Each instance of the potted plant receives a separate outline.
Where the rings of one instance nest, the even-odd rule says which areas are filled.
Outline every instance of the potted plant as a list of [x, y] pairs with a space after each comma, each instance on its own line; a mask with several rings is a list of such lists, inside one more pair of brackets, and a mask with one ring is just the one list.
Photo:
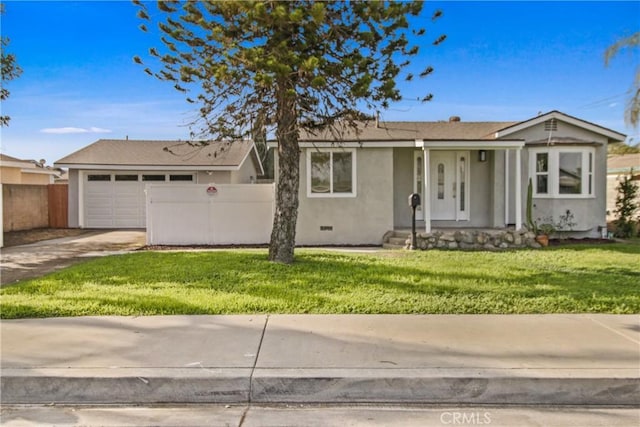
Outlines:
[[526, 217], [526, 225], [529, 230], [530, 231], [535, 234], [535, 239], [541, 246], [546, 247], [549, 243], [549, 235], [555, 233], [555, 228], [552, 220], [538, 225], [537, 221], [533, 219], [533, 198], [532, 179], [530, 178], [528, 183], [527, 194]]
[[549, 242], [549, 236], [555, 233], [556, 231], [555, 225], [550, 221], [548, 222], [544, 222], [537, 226], [536, 240], [540, 245], [544, 247], [548, 246]]

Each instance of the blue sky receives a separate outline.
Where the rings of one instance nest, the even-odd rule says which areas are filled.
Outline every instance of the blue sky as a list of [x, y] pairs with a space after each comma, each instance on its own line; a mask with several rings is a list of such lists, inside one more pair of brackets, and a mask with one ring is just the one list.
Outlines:
[[[619, 2], [450, 2], [426, 2], [425, 17], [428, 35], [448, 34], [447, 40], [438, 47], [427, 47], [414, 62], [417, 70], [431, 64], [436, 70], [431, 76], [402, 86], [403, 93], [409, 96], [434, 93], [434, 101], [424, 104], [407, 100], [395, 104], [381, 115], [384, 120], [446, 120], [449, 116], [458, 115], [465, 121], [522, 120], [555, 109], [627, 134], [637, 143], [640, 139], [639, 131], [624, 126], [624, 108], [640, 56], [638, 52], [622, 51], [607, 68], [603, 61], [604, 50], [618, 39], [640, 30], [640, 1]], [[10, 97], [2, 106], [2, 113], [12, 116], [10, 126], [1, 129], [2, 152], [18, 158], [46, 160], [49, 164], [101, 138], [160, 139], [188, 139], [188, 124], [195, 116], [194, 108], [170, 85], [148, 76], [132, 60], [134, 55], [146, 56], [149, 47], [160, 45], [158, 38], [138, 30], [141, 21], [136, 17], [137, 8], [128, 1], [5, 1], [6, 7], [1, 24], [2, 35], [12, 39], [8, 51], [15, 54], [23, 72], [20, 78], [9, 83]], [[434, 24], [429, 23], [431, 14], [437, 7], [443, 10], [444, 16]]]

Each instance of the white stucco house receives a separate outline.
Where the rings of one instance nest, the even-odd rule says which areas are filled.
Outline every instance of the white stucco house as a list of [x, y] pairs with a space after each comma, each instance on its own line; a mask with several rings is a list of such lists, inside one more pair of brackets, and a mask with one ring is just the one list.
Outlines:
[[[573, 216], [572, 235], [576, 237], [598, 237], [606, 223], [607, 197], [607, 144], [625, 141], [624, 134], [558, 111], [552, 111], [521, 122], [465, 122], [454, 116], [449, 121], [426, 122], [361, 122], [357, 132], [350, 128], [301, 135], [299, 207], [296, 241], [297, 245], [380, 245], [389, 231], [411, 228], [411, 212], [406, 199], [412, 193], [421, 194], [422, 204], [417, 210], [418, 230], [426, 233], [444, 229], [523, 229], [525, 221], [527, 184], [533, 182], [534, 217], [557, 220], [569, 210]], [[146, 224], [145, 189], [148, 184], [241, 184], [254, 182], [263, 171], [255, 145], [250, 141], [214, 143], [195, 147], [179, 141], [100, 140], [55, 162], [55, 166], [69, 169], [69, 226], [92, 228], [144, 228]], [[277, 181], [277, 142], [271, 141], [268, 145], [273, 148]], [[222, 192], [206, 200], [222, 199]]]
[[145, 188], [146, 184], [241, 184], [254, 182], [258, 176], [264, 173], [255, 145], [252, 141], [221, 142], [210, 142], [205, 145], [197, 142], [171, 141], [128, 140], [102, 139], [55, 162], [55, 167], [68, 168], [69, 196], [69, 227], [92, 228], [146, 228]]
[[[549, 217], [556, 220], [570, 209], [574, 219], [573, 234], [577, 237], [600, 236], [602, 227], [606, 227], [607, 144], [624, 141], [626, 135], [557, 111], [552, 111], [521, 122], [465, 122], [456, 117], [440, 122], [362, 122], [356, 132], [349, 128], [301, 135], [299, 214], [297, 225], [297, 245], [381, 244], [386, 231], [411, 227], [411, 211], [406, 200], [411, 193], [421, 193], [423, 203], [416, 213], [420, 231], [427, 232], [441, 228], [523, 228], [525, 219], [527, 186], [530, 178], [533, 183], [534, 216], [540, 218]], [[277, 143], [271, 140], [270, 147], [276, 149], [275, 161], [277, 170]]]

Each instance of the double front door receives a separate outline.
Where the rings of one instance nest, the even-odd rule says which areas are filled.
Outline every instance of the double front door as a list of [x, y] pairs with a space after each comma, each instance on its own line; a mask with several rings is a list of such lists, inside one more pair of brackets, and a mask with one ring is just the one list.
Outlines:
[[[463, 151], [429, 151], [429, 170], [428, 189], [424, 189], [425, 176], [424, 165], [424, 151], [415, 151], [414, 156], [414, 192], [421, 193], [423, 203], [419, 210], [416, 210], [416, 219], [424, 220], [424, 209], [430, 209], [430, 220], [469, 220], [469, 152]], [[428, 196], [425, 201], [425, 191]]]

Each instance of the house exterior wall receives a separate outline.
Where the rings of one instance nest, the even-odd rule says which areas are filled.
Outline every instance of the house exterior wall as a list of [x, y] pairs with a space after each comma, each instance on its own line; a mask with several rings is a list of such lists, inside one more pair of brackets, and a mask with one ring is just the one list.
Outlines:
[[0, 167], [0, 176], [2, 184], [18, 184], [22, 183], [21, 180], [21, 172], [20, 168], [8, 167]]
[[[296, 244], [301, 245], [381, 244], [384, 233], [393, 228], [394, 215], [393, 148], [361, 148], [356, 150], [356, 197], [328, 198], [330, 197], [314, 198], [307, 196], [307, 185], [306, 150], [302, 150], [300, 168], [299, 212], [297, 221]], [[320, 231], [321, 227], [332, 227], [332, 230]]]
[[393, 148], [393, 190], [394, 222], [394, 228], [404, 228], [411, 227], [411, 220], [412, 214], [411, 210], [408, 206], [408, 197], [413, 191], [413, 177], [414, 148]]
[[241, 167], [238, 171], [232, 171], [230, 174], [230, 179], [232, 184], [246, 184], [256, 180], [258, 173], [255, 167], [254, 163], [251, 158], [248, 158]]
[[22, 184], [43, 185], [53, 184], [53, 176], [48, 174], [28, 173], [23, 173], [21, 178]]
[[75, 169], [69, 169], [68, 174], [68, 183], [69, 187], [68, 192], [68, 226], [71, 228], [76, 228], [80, 227], [79, 219], [80, 213], [79, 205], [80, 201], [79, 194], [80, 190], [79, 179], [79, 170]]
[[[611, 173], [607, 175], [607, 222], [613, 221], [618, 218], [615, 213], [616, 205], [615, 205], [618, 194], [617, 188], [622, 181], [624, 176], [631, 176], [631, 173], [618, 172], [620, 173]], [[632, 180], [639, 188], [640, 186], [640, 173], [634, 169]], [[640, 190], [635, 199], [636, 204], [640, 207]], [[640, 214], [640, 212], [636, 213]]]
[[489, 227], [496, 228], [502, 228], [506, 226], [505, 217], [505, 207], [506, 203], [505, 196], [505, 164], [506, 150], [496, 150], [488, 152], [488, 161], [490, 165], [489, 179], [492, 184], [490, 188], [491, 218], [490, 218]]
[[220, 184], [227, 184], [231, 183], [231, 172], [227, 171], [214, 171], [210, 174], [205, 171], [197, 171], [196, 183], [207, 184], [211, 183]]
[[42, 185], [53, 184], [53, 174], [45, 173], [38, 173], [36, 172], [43, 171], [43, 169], [33, 169], [36, 173], [27, 173], [22, 171], [23, 168], [8, 166], [2, 166], [0, 169], [0, 179], [3, 184], [19, 184]]
[[[597, 237], [601, 235], [600, 227], [606, 227], [606, 182], [607, 138], [587, 130], [558, 120], [557, 130], [552, 133], [552, 137], [570, 137], [590, 142], [590, 145], [566, 145], [574, 148], [579, 147], [594, 147], [593, 195], [589, 197], [574, 198], [562, 197], [549, 198], [533, 196], [533, 214], [534, 220], [538, 218], [552, 217], [554, 222], [558, 223], [560, 215], [565, 215], [568, 209], [573, 215], [575, 223], [573, 237]], [[531, 151], [535, 146], [525, 144], [521, 158], [521, 187], [523, 191], [521, 208], [522, 218], [526, 218], [526, 195], [529, 178], [532, 172], [529, 168], [529, 160]], [[549, 132], [544, 130], [544, 122], [532, 127], [510, 135], [509, 138], [521, 138], [528, 142], [542, 140], [549, 137]], [[563, 143], [555, 143], [552, 147], [562, 147]]]

